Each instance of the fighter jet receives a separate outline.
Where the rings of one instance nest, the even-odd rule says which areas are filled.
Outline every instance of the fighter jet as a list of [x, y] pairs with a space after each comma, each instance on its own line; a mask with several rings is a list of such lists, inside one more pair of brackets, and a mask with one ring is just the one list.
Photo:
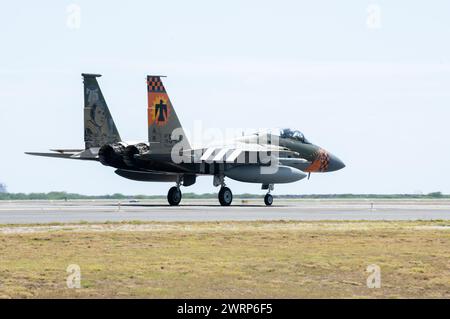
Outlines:
[[84, 149], [53, 149], [51, 153], [26, 152], [26, 154], [49, 157], [93, 161], [115, 168], [115, 174], [130, 180], [152, 182], [168, 182], [176, 184], [169, 189], [167, 196], [168, 203], [173, 206], [179, 205], [182, 198], [181, 186], [187, 187], [195, 183], [198, 176], [208, 175], [213, 177], [213, 185], [220, 188], [218, 198], [221, 206], [229, 206], [232, 202], [233, 196], [231, 190], [225, 185], [225, 179], [228, 178], [243, 182], [260, 184], [262, 189], [267, 191], [263, 202], [269, 207], [273, 202], [272, 190], [275, 184], [292, 183], [303, 179], [313, 173], [320, 173], [336, 171], [345, 167], [344, 163], [337, 157], [319, 146], [312, 144], [299, 130], [289, 129], [271, 130], [245, 135], [226, 142], [200, 147], [191, 147], [162, 81], [163, 76], [155, 75], [147, 75], [148, 121], [148, 141], [140, 142], [124, 142], [119, 134], [97, 80], [100, 74], [82, 74], [84, 85]]

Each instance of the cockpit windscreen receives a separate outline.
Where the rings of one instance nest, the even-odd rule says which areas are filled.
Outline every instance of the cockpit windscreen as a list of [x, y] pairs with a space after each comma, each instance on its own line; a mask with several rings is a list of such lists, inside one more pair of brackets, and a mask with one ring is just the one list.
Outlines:
[[307, 140], [302, 132], [298, 130], [294, 130], [287, 128], [283, 128], [285, 129], [281, 129], [279, 134], [281, 138], [285, 138], [294, 140], [299, 141], [303, 143], [309, 144], [311, 143]]

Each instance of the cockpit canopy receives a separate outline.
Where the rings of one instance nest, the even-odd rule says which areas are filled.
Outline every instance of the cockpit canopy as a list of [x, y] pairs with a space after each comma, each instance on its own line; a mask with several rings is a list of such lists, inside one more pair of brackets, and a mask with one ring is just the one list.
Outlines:
[[310, 143], [305, 137], [303, 133], [298, 130], [294, 130], [287, 128], [283, 128], [285, 129], [280, 129], [279, 136], [282, 138], [291, 139], [297, 141], [299, 141], [303, 143], [310, 144]]
[[291, 140], [297, 142], [297, 141], [306, 144], [312, 144], [311, 142], [307, 140], [302, 132], [298, 130], [294, 130], [289, 128], [285, 128], [281, 129], [277, 128], [271, 128], [273, 129], [263, 130], [255, 133], [253, 134], [259, 135], [266, 134], [279, 136], [281, 138]]

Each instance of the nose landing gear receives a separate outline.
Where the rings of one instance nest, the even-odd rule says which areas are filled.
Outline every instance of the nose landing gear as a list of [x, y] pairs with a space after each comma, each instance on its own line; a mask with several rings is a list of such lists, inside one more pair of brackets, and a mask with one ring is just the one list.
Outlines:
[[267, 193], [264, 198], [264, 202], [266, 206], [271, 206], [273, 202], [273, 196], [269, 193]]
[[273, 196], [269, 193], [274, 189], [274, 185], [272, 184], [265, 184], [267, 185], [262, 185], [261, 189], [267, 189], [268, 191], [264, 198], [264, 202], [266, 206], [271, 206], [273, 202]]

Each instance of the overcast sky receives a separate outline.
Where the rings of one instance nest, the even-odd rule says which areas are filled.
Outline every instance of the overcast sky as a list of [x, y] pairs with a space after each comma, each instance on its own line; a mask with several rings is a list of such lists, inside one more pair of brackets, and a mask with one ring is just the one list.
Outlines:
[[[171, 184], [145, 183], [126, 180], [114, 174], [113, 169], [94, 163], [24, 156], [23, 151], [43, 151], [54, 147], [77, 148], [83, 146], [83, 119], [82, 72], [101, 73], [100, 84], [122, 138], [132, 140], [147, 140], [145, 75], [164, 74], [166, 87], [183, 126], [190, 131], [198, 120], [203, 127], [224, 130], [234, 128], [289, 127], [302, 130], [308, 139], [340, 157], [348, 167], [338, 172], [312, 176], [311, 180], [275, 187], [275, 193], [411, 193], [439, 191], [450, 193], [450, 34], [450, 1], [260, 1], [159, 1], [10, 1], [3, 3], [0, 12], [0, 132], [2, 136], [0, 178], [11, 192], [35, 192], [59, 190], [89, 194], [120, 193], [165, 194]], [[263, 193], [258, 185], [228, 181], [234, 193]], [[212, 185], [212, 177], [202, 177], [197, 184], [183, 191], [206, 192], [218, 191]]]

